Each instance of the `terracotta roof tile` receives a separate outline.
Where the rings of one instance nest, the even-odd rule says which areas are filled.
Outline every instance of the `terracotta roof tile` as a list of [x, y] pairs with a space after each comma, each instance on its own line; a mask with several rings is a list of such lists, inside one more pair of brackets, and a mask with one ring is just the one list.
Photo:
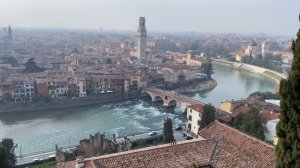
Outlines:
[[[170, 167], [174, 168], [189, 167], [193, 163], [200, 165], [207, 165], [213, 153], [213, 150], [216, 143], [213, 139], [202, 140], [198, 139], [192, 140], [179, 142], [175, 145], [166, 144], [162, 145], [145, 148], [123, 152], [106, 155], [103, 156], [85, 159], [85, 168], [143, 168], [163, 168]], [[60, 163], [56, 166], [59, 168], [71, 168], [75, 167], [75, 161], [64, 163]]]
[[252, 168], [256, 167], [265, 168], [275, 167], [276, 156], [274, 147], [264, 142], [239, 131], [224, 124], [222, 124], [216, 121], [204, 129], [200, 130], [199, 135], [204, 138], [210, 138], [212, 137], [219, 138], [219, 142], [217, 148], [215, 158], [212, 163], [212, 166], [217, 167], [243, 167]]
[[162, 167], [160, 168], [169, 167], [189, 167], [191, 163], [195, 163], [198, 165], [204, 165], [208, 164], [209, 160], [212, 155], [214, 144], [214, 140], [197, 140], [195, 141], [187, 141], [183, 143], [179, 143], [176, 145], [172, 145], [168, 144], [155, 147], [145, 148], [140, 151], [136, 150], [109, 155], [104, 156], [98, 158], [94, 160], [96, 167], [103, 168], [115, 167], [116, 168], [139, 168], [150, 167], [157, 168]]
[[203, 111], [203, 109], [204, 105], [202, 104], [196, 103], [198, 104], [194, 104], [187, 106], [190, 108], [194, 110], [202, 113]]
[[275, 119], [279, 119], [280, 113], [278, 113], [271, 111], [263, 110], [265, 111], [261, 111], [260, 114], [262, 118], [266, 121], [275, 120]]

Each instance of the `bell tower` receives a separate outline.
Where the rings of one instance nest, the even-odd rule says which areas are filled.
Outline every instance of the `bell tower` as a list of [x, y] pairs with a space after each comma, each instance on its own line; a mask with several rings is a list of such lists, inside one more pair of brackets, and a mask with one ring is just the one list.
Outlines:
[[139, 26], [137, 32], [137, 57], [139, 57], [141, 61], [146, 61], [146, 56], [147, 58], [146, 54], [147, 40], [147, 33], [145, 23], [145, 17], [140, 17], [139, 20]]
[[8, 33], [8, 38], [11, 42], [13, 40], [12, 35], [12, 30], [10, 25], [9, 24]]

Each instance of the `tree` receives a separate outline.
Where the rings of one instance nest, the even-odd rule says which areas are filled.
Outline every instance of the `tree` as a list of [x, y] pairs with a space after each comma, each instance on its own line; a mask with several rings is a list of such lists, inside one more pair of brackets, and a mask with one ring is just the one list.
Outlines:
[[250, 111], [247, 113], [241, 113], [237, 115], [234, 119], [234, 121], [233, 126], [241, 131], [260, 139], [264, 140], [265, 138], [264, 132], [266, 128], [265, 128], [263, 119], [262, 118], [259, 113], [259, 111], [257, 108], [253, 107], [251, 107]]
[[0, 167], [3, 168], [9, 168], [8, 165], [8, 161], [6, 153], [2, 145], [0, 143]]
[[169, 142], [174, 141], [173, 131], [172, 120], [171, 118], [167, 118], [167, 120], [166, 118], [164, 122], [163, 133], [163, 139], [165, 143], [171, 143]]
[[266, 99], [278, 99], [279, 101], [280, 97], [280, 96], [278, 92], [275, 93], [267, 91], [265, 92], [256, 91], [258, 92], [254, 92], [249, 95], [249, 98], [252, 97], [256, 96], [260, 97], [265, 100]]
[[207, 59], [207, 61], [203, 62], [200, 68], [201, 73], [202, 73], [206, 74], [209, 79], [211, 79], [211, 75], [214, 73], [212, 65], [211, 61], [212, 63], [211, 59]]
[[8, 55], [10, 56], [5, 56], [5, 57], [1, 59], [3, 59], [3, 63], [7, 64], [6, 63], [13, 65], [11, 66], [18, 66], [19, 64], [16, 58], [12, 56]]
[[24, 72], [27, 73], [39, 72], [43, 71], [43, 69], [37, 66], [34, 60], [34, 58], [30, 58], [25, 64], [25, 68]]
[[277, 125], [276, 132], [279, 139], [278, 143], [276, 147], [276, 152], [277, 156], [276, 167], [280, 168], [283, 167], [300, 167], [300, 129], [299, 131], [300, 125], [300, 29], [298, 30], [296, 41], [292, 41], [292, 47], [291, 47], [294, 56], [290, 74], [287, 79], [281, 80], [279, 93], [281, 97], [280, 107], [281, 111], [280, 120]]
[[207, 126], [214, 121], [215, 121], [215, 114], [216, 110], [214, 106], [210, 104], [206, 104], [205, 106], [204, 104], [203, 111], [200, 123], [200, 128], [203, 128]]
[[0, 144], [0, 167], [7, 168], [11, 168], [15, 166], [16, 164], [16, 157], [14, 152], [16, 147], [16, 145], [11, 138], [3, 138]]

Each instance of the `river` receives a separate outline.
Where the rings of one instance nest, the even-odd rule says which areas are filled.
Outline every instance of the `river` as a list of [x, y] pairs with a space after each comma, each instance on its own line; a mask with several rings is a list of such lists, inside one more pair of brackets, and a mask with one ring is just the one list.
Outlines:
[[[0, 114], [0, 138], [11, 137], [18, 144], [17, 151], [18, 155], [21, 147], [22, 155], [36, 152], [54, 149], [55, 144], [62, 146], [77, 145], [80, 139], [89, 138], [89, 135], [104, 131], [107, 137], [111, 137], [113, 133], [123, 136], [130, 134], [142, 133], [162, 129], [163, 119], [169, 117], [173, 119], [173, 126], [182, 124], [185, 118], [178, 107], [172, 108], [164, 108], [160, 103], [153, 103], [148, 100], [137, 100], [107, 104], [105, 105], [94, 105], [86, 107], [67, 108], [63, 109], [47, 111], [8, 113], [4, 113]], [[216, 106], [220, 106], [220, 102], [227, 100], [234, 99], [244, 98], [254, 91], [275, 91], [276, 87], [275, 83], [261, 76], [244, 71], [241, 71], [220, 65], [214, 65], [214, 72], [213, 77], [218, 83], [217, 87], [210, 91], [197, 93], [188, 95], [205, 103], [211, 103]]]

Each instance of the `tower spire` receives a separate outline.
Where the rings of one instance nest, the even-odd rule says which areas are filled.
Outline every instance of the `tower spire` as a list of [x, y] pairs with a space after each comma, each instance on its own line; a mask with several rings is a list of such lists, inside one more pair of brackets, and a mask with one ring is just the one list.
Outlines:
[[8, 31], [8, 38], [11, 42], [13, 40], [12, 35], [12, 30], [10, 25], [9, 24]]

